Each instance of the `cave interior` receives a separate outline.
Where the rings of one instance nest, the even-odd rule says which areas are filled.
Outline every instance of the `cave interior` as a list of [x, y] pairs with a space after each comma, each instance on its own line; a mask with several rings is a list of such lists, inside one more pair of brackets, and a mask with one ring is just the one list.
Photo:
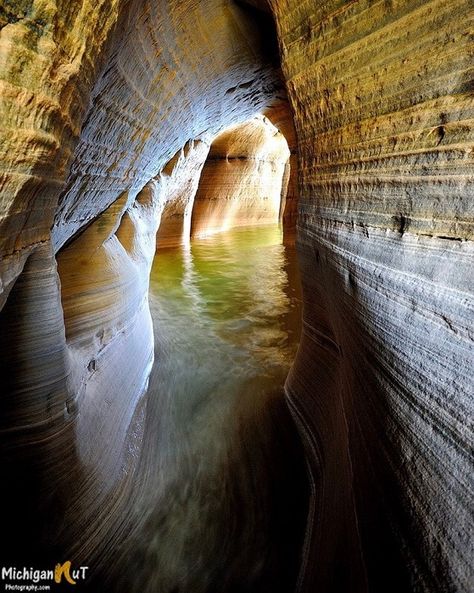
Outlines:
[[[353, 1], [261, 0], [0, 0], [0, 204], [0, 463], [2, 479], [2, 566], [52, 567], [58, 561], [91, 568], [83, 590], [126, 593], [474, 593], [474, 470], [473, 441], [474, 287], [472, 5], [468, 0]], [[296, 311], [278, 314], [279, 330], [302, 314], [297, 343], [278, 368], [280, 387], [255, 404], [256, 383], [248, 383], [246, 395], [235, 409], [235, 424], [215, 421], [233, 414], [206, 415], [201, 401], [185, 412], [164, 395], [166, 329], [156, 296], [161, 280], [155, 269], [160, 254], [180, 254], [183, 269], [192, 271], [194, 298], [203, 301], [207, 246], [214, 241], [249, 272], [244, 288], [262, 303], [293, 303]], [[200, 455], [190, 454], [172, 475], [170, 459], [178, 453], [165, 440], [178, 413], [200, 448], [213, 454], [216, 439], [234, 443], [199, 482]], [[235, 237], [222, 244], [229, 232], [249, 232], [265, 251], [234, 254]], [[178, 513], [209, 496], [201, 524], [188, 523]], [[172, 547], [160, 551], [156, 534], [173, 530], [172, 518], [184, 526]], [[269, 225], [280, 225], [281, 246], [264, 242]], [[166, 483], [168, 490], [162, 506], [154, 494]], [[211, 517], [214, 509], [228, 525], [224, 531]], [[206, 344], [196, 337], [196, 348], [205, 359]], [[283, 283], [300, 286], [297, 298]], [[220, 368], [223, 350], [211, 363]]]

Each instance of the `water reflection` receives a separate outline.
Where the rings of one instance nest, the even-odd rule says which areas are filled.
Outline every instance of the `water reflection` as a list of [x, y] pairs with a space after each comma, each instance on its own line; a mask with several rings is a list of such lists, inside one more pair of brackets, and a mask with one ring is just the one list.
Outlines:
[[150, 299], [156, 343], [156, 360], [149, 384], [144, 445], [137, 476], [135, 532], [125, 545], [126, 573], [121, 575], [120, 591], [163, 593], [290, 592], [294, 588], [303, 536], [306, 507], [306, 485], [302, 451], [283, 398], [283, 384], [297, 347], [300, 325], [300, 303], [294, 254], [282, 245], [279, 227], [263, 227], [229, 232], [191, 243], [189, 248], [158, 252], [151, 276]]

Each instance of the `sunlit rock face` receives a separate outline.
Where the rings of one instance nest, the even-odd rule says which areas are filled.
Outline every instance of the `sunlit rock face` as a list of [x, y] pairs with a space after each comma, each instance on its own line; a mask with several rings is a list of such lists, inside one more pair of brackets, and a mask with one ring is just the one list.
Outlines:
[[22, 0], [0, 4], [0, 109], [2, 124], [0, 148], [0, 185], [2, 193], [2, 209], [0, 213], [0, 305], [2, 303], [30, 253], [42, 242], [47, 241], [54, 216], [61, 186], [64, 181], [73, 150], [81, 131], [81, 124], [89, 103], [90, 90], [103, 64], [104, 57], [117, 21], [119, 8], [119, 0], [83, 0], [72, 2], [61, 0]]
[[290, 151], [290, 157], [285, 169], [282, 186], [282, 191], [280, 209], [280, 219], [283, 232], [283, 242], [288, 245], [294, 245], [296, 236], [298, 196], [298, 161], [297, 140], [293, 117], [290, 105], [286, 97], [281, 97], [263, 112], [284, 136]]
[[314, 515], [310, 524], [304, 582], [309, 591], [471, 591], [473, 581], [472, 424], [473, 299], [473, 259], [472, 122], [472, 60], [468, 47], [469, 2], [416, 2], [394, 3], [340, 2], [318, 3], [271, 0], [276, 21], [285, 77], [294, 114], [300, 153], [300, 190], [298, 241], [305, 296], [304, 339], [286, 388], [305, 435], [314, 481]]
[[224, 0], [208, 0], [203, 3], [132, 0], [122, 20], [127, 33], [120, 32], [114, 49], [92, 92], [90, 107], [74, 157], [66, 187], [60, 198], [53, 231], [54, 246], [59, 247], [75, 232], [118, 198], [122, 191], [128, 191], [130, 200], [152, 178], [158, 175], [167, 162], [190, 140], [209, 142], [226, 127], [245, 120], [271, 104], [282, 85], [271, 46], [259, 30], [259, 19], [255, 12]]
[[[123, 462], [124, 445], [139, 398], [143, 393], [153, 358], [153, 336], [147, 298], [149, 274], [155, 250], [155, 238], [161, 207], [156, 183], [152, 181], [140, 192], [132, 206], [123, 215], [123, 206], [127, 199], [126, 194], [112, 205], [76, 239], [60, 252], [57, 259], [67, 344], [71, 363], [70, 388], [80, 406], [76, 429], [78, 453], [81, 462], [112, 484], [119, 477]], [[125, 368], [124, 360], [131, 361]]]
[[197, 191], [201, 172], [209, 152], [210, 145], [204, 142], [195, 142], [191, 141], [184, 146], [167, 164], [161, 172], [158, 179], [160, 184], [161, 200], [164, 205], [157, 236], [156, 245], [157, 249], [174, 247], [188, 243], [190, 239], [192, 210], [195, 196]]
[[194, 203], [191, 228], [191, 236], [198, 237], [240, 226], [275, 223], [279, 220], [281, 198], [285, 196], [288, 183], [290, 153], [287, 142], [281, 132], [266, 118], [259, 116], [245, 123], [231, 127], [215, 139], [211, 147], [207, 161], [202, 171]]
[[[2, 375], [6, 391], [1, 471], [19, 482], [10, 492], [5, 517], [5, 536], [19, 540], [11, 548], [12, 559], [25, 560], [26, 548], [20, 533], [31, 532], [32, 558], [39, 547], [49, 554], [52, 544], [67, 543], [75, 560], [105, 556], [116, 525], [121, 525], [120, 504], [126, 500], [126, 485], [133, 472], [133, 460], [140, 443], [140, 403], [153, 355], [152, 331], [147, 302], [148, 276], [161, 210], [184, 189], [186, 174], [172, 178], [165, 164], [184, 146], [184, 157], [200, 153], [186, 179], [194, 187], [211, 140], [225, 127], [243, 121], [272, 104], [283, 85], [260, 18], [245, 9], [221, 0], [198, 3], [137, 1], [127, 2], [14, 2], [0, 9], [0, 37], [3, 121], [2, 136], [2, 278], [0, 286], [2, 305], [11, 289], [14, 293], [1, 313]], [[40, 508], [42, 513], [57, 518], [46, 524], [38, 520], [35, 534], [24, 508]]]

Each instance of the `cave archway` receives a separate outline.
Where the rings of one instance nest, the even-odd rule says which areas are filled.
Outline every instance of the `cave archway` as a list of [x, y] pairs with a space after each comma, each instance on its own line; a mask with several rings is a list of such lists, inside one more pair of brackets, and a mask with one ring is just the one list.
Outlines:
[[[149, 269], [154, 255], [154, 240], [166, 190], [170, 190], [175, 165], [166, 166], [175, 153], [185, 162], [194, 154], [204, 155], [216, 135], [229, 125], [237, 124], [286, 100], [273, 28], [270, 18], [257, 16], [253, 9], [218, 0], [195, 4], [178, 19], [174, 3], [131, 0], [120, 9], [114, 3], [93, 14], [103, 22], [103, 31], [89, 31], [101, 41], [93, 50], [91, 41], [72, 69], [61, 61], [75, 53], [75, 26], [81, 31], [84, 22], [68, 13], [61, 25], [73, 32], [64, 41], [61, 58], [52, 65], [47, 102], [38, 86], [30, 92], [31, 115], [25, 118], [38, 124], [29, 171], [20, 185], [9, 175], [12, 196], [23, 195], [29, 206], [18, 200], [7, 222], [13, 231], [3, 236], [6, 295], [27, 262], [20, 287], [28, 297], [31, 310], [43, 300], [29, 272], [31, 263], [49, 270], [50, 303], [62, 303], [59, 317], [50, 315], [44, 304], [44, 342], [34, 342], [40, 371], [33, 364], [21, 365], [21, 376], [9, 376], [9, 385], [18, 379], [26, 388], [17, 410], [19, 418], [30, 415], [41, 429], [41, 440], [54, 446], [67, 443], [69, 456], [67, 469], [58, 462], [45, 466], [38, 461], [38, 483], [47, 513], [57, 507], [74, 509], [50, 525], [46, 525], [30, 547], [41, 547], [52, 561], [56, 550], [67, 550], [76, 561], [105, 567], [113, 549], [117, 530], [126, 529], [127, 501], [142, 433], [143, 395], [153, 355], [152, 329], [147, 300]], [[31, 39], [42, 27], [42, 19], [55, 21], [56, 16], [37, 14], [39, 24], [26, 33], [21, 22], [9, 22], [4, 32], [25, 42], [30, 57]], [[14, 335], [8, 372], [16, 372], [16, 360], [21, 361], [31, 335]], [[17, 426], [18, 438], [26, 449], [40, 437], [31, 427]], [[24, 546], [11, 525], [11, 554], [20, 564]], [[27, 67], [14, 82], [19, 87], [33, 81]], [[52, 366], [51, 345], [57, 346], [61, 374]], [[110, 531], [97, 529], [96, 516], [113, 525]], [[61, 43], [47, 30], [41, 42]], [[51, 405], [51, 383], [62, 396]], [[36, 62], [33, 55], [31, 68], [41, 70], [45, 64]], [[184, 38], [194, 39], [192, 49], [182, 44]], [[113, 18], [117, 18], [117, 35], [113, 35]], [[15, 509], [14, 493], [8, 506]], [[41, 98], [35, 104], [35, 91]]]
[[[155, 179], [160, 188], [161, 213], [157, 235], [156, 250], [188, 243], [192, 237], [201, 237], [236, 227], [280, 223], [283, 231], [283, 239], [286, 244], [293, 244], [296, 230], [297, 192], [297, 164], [294, 132], [287, 102], [280, 100], [266, 111], [267, 115], [259, 114], [248, 120], [231, 126], [216, 136], [210, 144], [200, 141], [190, 141], [174, 155]], [[285, 127], [285, 132], [289, 133], [292, 151], [284, 134], [271, 122], [270, 117]]]
[[198, 188], [194, 199], [191, 226], [191, 237], [200, 237], [238, 227], [279, 223], [287, 192], [290, 163], [290, 151], [284, 135], [264, 116], [258, 116], [248, 121], [225, 130], [213, 142], [200, 176]]
[[[130, 494], [135, 503], [128, 509], [129, 532], [119, 545], [120, 563], [97, 577], [96, 583], [125, 583], [128, 591], [149, 591], [151, 586], [170, 589], [180, 583], [188, 590], [206, 592], [216, 587], [259, 592], [268, 591], [286, 593], [295, 587], [299, 571], [307, 517], [308, 491], [300, 441], [284, 398], [284, 382], [296, 352], [301, 322], [299, 283], [294, 249], [283, 246], [280, 229], [289, 177], [290, 148], [283, 134], [263, 114], [224, 130], [209, 146], [202, 142], [187, 142], [138, 196], [131, 208], [121, 215], [122, 202], [117, 202], [77, 240], [66, 246], [59, 258], [66, 312], [83, 308], [69, 304], [70, 293], [88, 294], [87, 287], [70, 289], [70, 276], [79, 281], [72, 260], [84, 259], [83, 248], [88, 247], [100, 277], [117, 273], [116, 267], [107, 265], [109, 256], [124, 248], [132, 262], [154, 256], [143, 241], [145, 224], [151, 233], [158, 223], [156, 253], [151, 273], [150, 307], [153, 321], [156, 363], [151, 371], [146, 398], [142, 452]], [[82, 422], [85, 431], [98, 428], [95, 417]], [[103, 366], [96, 360], [90, 369], [95, 373]], [[225, 231], [239, 229], [244, 233], [234, 237]], [[216, 562], [216, 550], [225, 544], [225, 550]], [[225, 240], [212, 242], [209, 237], [222, 234]], [[131, 279], [140, 292], [139, 278]], [[192, 483], [192, 495], [183, 495]], [[115, 275], [110, 285], [122, 281]], [[182, 552], [185, 545], [195, 551]], [[129, 567], [136, 567], [131, 577]]]

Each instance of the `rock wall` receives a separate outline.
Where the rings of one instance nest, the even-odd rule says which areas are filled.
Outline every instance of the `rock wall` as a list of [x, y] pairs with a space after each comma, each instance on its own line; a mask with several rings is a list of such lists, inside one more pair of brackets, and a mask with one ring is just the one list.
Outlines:
[[335, 591], [471, 591], [473, 582], [472, 431], [473, 290], [472, 259], [473, 252], [472, 125], [472, 48], [469, 44], [468, 23], [473, 14], [468, 2], [330, 2], [319, 4], [294, 0], [270, 0], [279, 35], [282, 66], [294, 115], [300, 153], [300, 192], [298, 242], [305, 297], [304, 336], [295, 365], [287, 383], [288, 394], [305, 436], [313, 477], [313, 516], [308, 531], [306, 564], [302, 577], [302, 590]]
[[283, 188], [284, 176], [290, 154], [285, 138], [266, 118], [259, 116], [247, 122], [229, 128], [215, 139], [201, 174], [193, 208], [191, 227], [192, 237], [203, 236], [236, 227], [279, 222], [281, 199], [285, 197], [288, 178]]
[[155, 250], [155, 238], [161, 207], [156, 183], [151, 181], [138, 195], [133, 205], [122, 216], [123, 206], [129, 197], [125, 194], [111, 206], [77, 238], [69, 243], [57, 256], [58, 270], [61, 286], [61, 298], [69, 357], [73, 363], [69, 380], [79, 411], [75, 429], [78, 455], [82, 464], [101, 477], [101, 481], [112, 485], [120, 476], [127, 435], [139, 398], [143, 395], [153, 359], [153, 335], [148, 303], [148, 281]]
[[[14, 482], [1, 513], [12, 559], [22, 564], [29, 556], [36, 561], [43, 552], [51, 561], [55, 549], [69, 549], [73, 560], [87, 562], [106, 557], [117, 530], [127, 528], [123, 521], [127, 482], [133, 475], [133, 459], [140, 442], [141, 399], [152, 359], [152, 333], [147, 301], [148, 275], [160, 213], [186, 176], [169, 175], [164, 165], [185, 145], [204, 155], [214, 136], [227, 126], [243, 121], [270, 105], [282, 85], [275, 58], [260, 27], [260, 19], [245, 9], [221, 0], [199, 3], [131, 1], [127, 2], [18, 2], [0, 6], [0, 71], [4, 125], [1, 132], [2, 182], [1, 305], [14, 292], [0, 314], [5, 423], [2, 429], [1, 472]], [[187, 183], [196, 184], [193, 171], [189, 170]], [[28, 545], [20, 534], [31, 533]], [[50, 522], [40, 521], [40, 515], [52, 517]]]
[[157, 249], [173, 247], [189, 243], [191, 232], [191, 222], [193, 206], [202, 170], [209, 152], [210, 146], [204, 142], [195, 142], [190, 142], [169, 161], [160, 174], [160, 179], [162, 190], [164, 207], [157, 235]]
[[296, 132], [291, 107], [286, 96], [282, 96], [264, 111], [265, 116], [273, 123], [284, 136], [287, 142], [290, 152], [290, 156], [284, 176], [282, 187], [281, 205], [279, 218], [281, 222], [283, 230], [283, 242], [288, 245], [294, 245], [296, 237], [296, 232], [298, 209], [298, 152]]
[[123, 25], [128, 34], [121, 34], [104, 71], [94, 87], [89, 110], [73, 160], [67, 184], [60, 198], [53, 230], [54, 243], [57, 249], [75, 232], [111, 204], [124, 191], [128, 191], [130, 201], [148, 181], [158, 175], [172, 157], [190, 140], [209, 142], [224, 128], [247, 119], [271, 104], [283, 84], [274, 65], [275, 56], [269, 55], [254, 13], [224, 0], [212, 0], [197, 4], [172, 1], [133, 0], [128, 7]]
[[55, 213], [61, 187], [65, 180], [72, 153], [80, 135], [82, 121], [89, 104], [90, 90], [103, 64], [118, 17], [120, 2], [116, 0], [79, 0], [72, 2], [61, 0], [24, 0], [0, 4], [0, 111], [3, 124], [0, 143], [2, 208], [0, 215], [0, 249], [2, 256], [0, 267], [0, 306], [4, 301], [13, 283], [23, 267], [27, 258], [39, 244], [47, 242]]

